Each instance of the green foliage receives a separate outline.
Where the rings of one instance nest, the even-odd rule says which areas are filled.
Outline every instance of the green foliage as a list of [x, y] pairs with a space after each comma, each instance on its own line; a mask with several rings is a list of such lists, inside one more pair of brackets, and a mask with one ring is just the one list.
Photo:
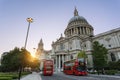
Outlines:
[[22, 76], [27, 75], [33, 73], [31, 72], [22, 72]]
[[95, 41], [93, 44], [93, 54], [92, 52], [93, 57], [94, 67], [98, 69], [100, 69], [104, 68], [107, 64], [107, 54], [108, 54], [107, 50], [104, 46], [99, 44], [99, 42]]
[[85, 51], [82, 51], [77, 54], [77, 58], [87, 58], [87, 54], [86, 56]]
[[32, 69], [39, 69], [40, 63], [40, 62], [37, 58], [33, 58], [30, 66], [31, 66]]
[[[17, 72], [11, 72], [7, 73], [9, 72], [5, 73], [7, 72], [3, 73], [1, 71], [0, 76], [0, 80], [9, 80], [18, 79], [18, 77]], [[32, 73], [30, 72], [22, 72], [22, 76]]]
[[3, 56], [3, 58], [1, 62], [2, 66], [1, 66], [3, 71], [13, 71], [18, 70], [20, 64], [19, 60], [20, 62], [19, 58], [20, 54], [21, 53], [19, 48], [13, 48], [15, 49], [10, 51], [10, 53], [9, 51], [7, 55]]
[[0, 77], [0, 80], [14, 80], [10, 77]]
[[29, 52], [25, 49], [21, 49], [20, 60], [20, 65], [24, 68], [25, 67], [29, 67], [30, 65], [30, 64], [32, 57], [30, 53], [31, 52]]
[[120, 70], [120, 60], [119, 60], [116, 62], [111, 61], [108, 63], [108, 67], [111, 69], [113, 69]]
[[116, 70], [107, 70], [106, 69], [105, 74], [110, 75], [115, 75], [115, 73], [119, 72]]
[[[0, 78], [1, 78], [1, 80], [3, 79], [3, 80], [5, 79], [5, 80], [9, 80], [10, 79], [10, 80], [17, 79], [18, 78], [18, 75], [14, 73], [0, 73]], [[4, 78], [4, 79], [3, 78]]]
[[26, 50], [24, 49], [20, 49], [16, 47], [14, 49], [9, 52], [7, 53], [9, 54], [4, 55], [2, 60], [1, 61], [1, 70], [4, 72], [17, 71], [19, 70], [20, 66], [23, 68], [30, 65], [30, 61], [31, 57], [30, 53]]
[[120, 70], [120, 58], [116, 63], [117, 69]]
[[91, 74], [97, 74], [97, 72], [88, 72]]

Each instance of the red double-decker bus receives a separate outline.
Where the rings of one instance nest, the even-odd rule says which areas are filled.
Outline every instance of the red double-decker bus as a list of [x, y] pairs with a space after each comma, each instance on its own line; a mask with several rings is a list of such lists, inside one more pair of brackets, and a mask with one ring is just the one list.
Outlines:
[[84, 58], [80, 58], [78, 59], [74, 59], [69, 61], [65, 61], [64, 64], [63, 71], [65, 74], [69, 74], [80, 75], [87, 75], [86, 65], [85, 60]]
[[46, 59], [42, 60], [40, 66], [41, 64], [42, 68], [41, 66], [42, 70], [43, 75], [53, 75], [53, 60], [44, 60]]

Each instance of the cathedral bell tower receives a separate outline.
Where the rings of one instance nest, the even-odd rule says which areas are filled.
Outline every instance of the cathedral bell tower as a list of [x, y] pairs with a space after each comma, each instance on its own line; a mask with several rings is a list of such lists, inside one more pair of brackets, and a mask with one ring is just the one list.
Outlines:
[[44, 45], [42, 39], [41, 39], [38, 45], [38, 49], [42, 51], [44, 50], [43, 47]]
[[44, 51], [43, 45], [44, 46], [42, 39], [41, 39], [38, 45], [37, 52], [36, 53], [36, 57], [40, 57], [41, 53], [42, 55]]

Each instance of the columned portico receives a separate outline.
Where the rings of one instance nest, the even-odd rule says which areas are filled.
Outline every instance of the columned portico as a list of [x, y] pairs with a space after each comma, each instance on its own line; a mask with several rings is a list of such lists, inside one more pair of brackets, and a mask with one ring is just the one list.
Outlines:
[[58, 54], [60, 55], [56, 55], [56, 70], [58, 71], [62, 71], [63, 69], [63, 64], [65, 60], [66, 57], [65, 54]]

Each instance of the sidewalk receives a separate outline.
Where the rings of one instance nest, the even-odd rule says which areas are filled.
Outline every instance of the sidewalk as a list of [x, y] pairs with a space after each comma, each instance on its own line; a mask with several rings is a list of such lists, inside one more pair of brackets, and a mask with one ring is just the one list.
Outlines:
[[42, 80], [40, 74], [40, 73], [33, 72], [33, 73], [26, 76], [20, 79], [21, 80]]
[[106, 77], [118, 78], [120, 79], [120, 76], [110, 75], [105, 75], [99, 74], [101, 75], [93, 74], [89, 74], [87, 75], [94, 76]]

